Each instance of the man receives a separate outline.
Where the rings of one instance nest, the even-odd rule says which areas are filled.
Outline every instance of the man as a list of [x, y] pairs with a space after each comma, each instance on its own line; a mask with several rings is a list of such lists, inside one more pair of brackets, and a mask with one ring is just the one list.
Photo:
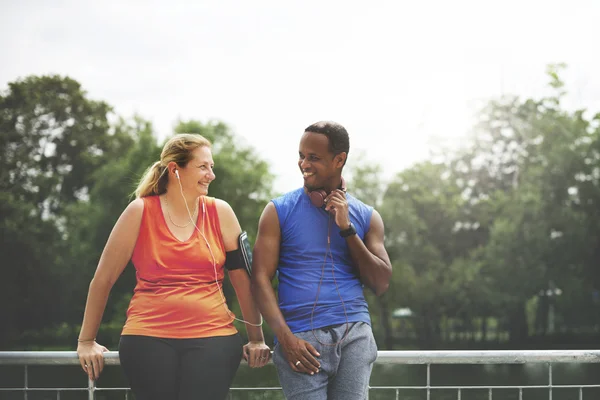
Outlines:
[[[366, 398], [372, 365], [377, 355], [377, 349], [370, 325], [368, 307], [363, 294], [363, 284], [379, 295], [387, 290], [392, 269], [389, 257], [384, 247], [384, 224], [378, 212], [345, 192], [345, 184], [341, 174], [349, 152], [349, 138], [345, 127], [333, 122], [319, 122], [307, 127], [300, 141], [298, 165], [304, 178], [304, 186], [269, 202], [262, 214], [253, 254], [252, 291], [262, 314], [276, 335], [276, 343], [273, 358], [286, 399], [338, 399], [349, 400]], [[277, 270], [279, 304], [270, 284]]]

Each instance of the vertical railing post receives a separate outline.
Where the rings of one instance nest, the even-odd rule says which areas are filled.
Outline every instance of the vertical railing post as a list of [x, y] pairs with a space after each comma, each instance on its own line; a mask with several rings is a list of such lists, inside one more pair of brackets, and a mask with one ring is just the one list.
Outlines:
[[549, 378], [549, 400], [552, 400], [552, 387], [553, 383], [552, 378], [552, 364], [550, 363], [548, 364]]
[[24, 400], [28, 400], [28, 365], [25, 365], [24, 368]]
[[431, 378], [431, 364], [427, 364], [427, 400], [430, 400], [431, 398], [430, 392]]
[[95, 381], [91, 379], [88, 376], [88, 400], [95, 400]]

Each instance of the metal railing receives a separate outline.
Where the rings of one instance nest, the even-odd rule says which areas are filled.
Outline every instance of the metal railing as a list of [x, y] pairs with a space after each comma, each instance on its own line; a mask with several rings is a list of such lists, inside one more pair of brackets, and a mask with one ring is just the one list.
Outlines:
[[[584, 389], [600, 388], [600, 384], [555, 384], [552, 366], [556, 364], [577, 364], [600, 363], [600, 350], [536, 350], [532, 351], [379, 351], [376, 365], [426, 365], [426, 379], [424, 385], [386, 386], [370, 386], [370, 393], [381, 391], [392, 391], [395, 395], [395, 399], [399, 399], [401, 391], [421, 390], [425, 392], [427, 400], [431, 399], [433, 390], [455, 391], [456, 399], [460, 400], [464, 392], [472, 390], [486, 390], [488, 400], [494, 399], [494, 391], [510, 389], [518, 393], [518, 399], [523, 400], [523, 390], [528, 389], [540, 389], [547, 390], [549, 400], [553, 400], [553, 392], [558, 389], [576, 389], [578, 400], [584, 400]], [[432, 376], [431, 365], [459, 365], [543, 364], [548, 366], [547, 383], [535, 385], [432, 385]], [[24, 366], [24, 386], [0, 388], [0, 394], [10, 392], [23, 392], [24, 399], [28, 399], [28, 393], [40, 391], [56, 393], [56, 399], [60, 400], [61, 393], [73, 391], [87, 392], [88, 399], [93, 400], [97, 391], [125, 391], [125, 399], [131, 398], [129, 388], [125, 387], [110, 388], [96, 387], [94, 381], [88, 380], [87, 387], [72, 388], [60, 387], [29, 387], [28, 366], [55, 366], [80, 365], [75, 351], [12, 351], [10, 352], [0, 352], [0, 366]], [[278, 391], [280, 387], [235, 387], [231, 389], [230, 396], [239, 391]], [[119, 365], [118, 352], [105, 352], [105, 365]]]

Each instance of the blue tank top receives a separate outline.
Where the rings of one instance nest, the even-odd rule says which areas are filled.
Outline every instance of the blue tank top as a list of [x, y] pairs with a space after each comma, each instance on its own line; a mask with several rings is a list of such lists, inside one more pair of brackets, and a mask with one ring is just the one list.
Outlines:
[[[280, 254], [278, 268], [278, 287], [279, 307], [291, 331], [295, 333], [346, 323], [346, 318], [340, 296], [344, 301], [348, 322], [360, 322], [371, 323], [367, 303], [364, 297], [362, 284], [357, 275], [355, 264], [351, 257], [346, 240], [339, 235], [340, 230], [335, 223], [333, 216], [324, 210], [313, 205], [302, 187], [273, 200], [279, 219], [281, 234]], [[347, 193], [350, 219], [357, 231], [358, 236], [363, 240], [369, 228], [373, 209]], [[328, 229], [330, 229], [331, 255], [326, 260]], [[311, 315], [318, 292], [318, 299], [311, 324]], [[319, 290], [319, 281], [323, 279]]]

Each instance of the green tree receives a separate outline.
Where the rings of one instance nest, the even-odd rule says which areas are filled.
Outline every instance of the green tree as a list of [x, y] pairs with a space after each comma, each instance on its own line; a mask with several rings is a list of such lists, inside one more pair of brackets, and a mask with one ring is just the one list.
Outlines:
[[386, 222], [386, 243], [394, 268], [394, 272], [389, 297], [391, 305], [410, 307], [417, 316], [417, 332], [422, 346], [431, 347], [438, 341], [440, 334], [440, 320], [449, 310], [458, 308], [456, 290], [459, 286], [456, 282], [461, 279], [464, 271], [451, 267], [457, 258], [467, 256], [470, 246], [465, 246], [462, 232], [456, 229], [457, 223], [463, 220], [462, 207], [464, 201], [456, 184], [448, 178], [444, 165], [427, 162], [416, 165], [398, 174], [389, 185], [383, 198], [381, 209], [382, 216]]
[[0, 271], [6, 279], [0, 280], [3, 326], [0, 335], [0, 346], [5, 347], [27, 329], [38, 329], [64, 317], [64, 298], [56, 295], [57, 290], [69, 281], [62, 281], [66, 231], [64, 210], [70, 205], [85, 197], [94, 181], [91, 173], [108, 159], [115, 145], [111, 140], [107, 115], [111, 109], [106, 103], [90, 100], [77, 82], [67, 77], [53, 76], [32, 76], [9, 83], [7, 90], [0, 94], [0, 186], [2, 214], [0, 252], [3, 256]]
[[[598, 134], [593, 121], [586, 119], [584, 110], [569, 112], [563, 109], [561, 102], [565, 92], [559, 77], [560, 66], [549, 66], [550, 86], [556, 90], [553, 95], [537, 100], [506, 96], [489, 102], [480, 114], [480, 121], [468, 146], [458, 154], [450, 156], [449, 166], [454, 178], [459, 182], [471, 208], [471, 214], [482, 228], [486, 245], [485, 255], [478, 260], [483, 262], [481, 277], [491, 283], [494, 290], [488, 293], [488, 306], [493, 307], [493, 312], [507, 320], [513, 341], [521, 341], [528, 335], [525, 317], [525, 305], [529, 299], [547, 288], [549, 282], [561, 282], [567, 287], [583, 289], [590, 294], [591, 288], [569, 283], [586, 271], [590, 273], [595, 255], [589, 250], [597, 248], [591, 239], [597, 231], [597, 224], [584, 224], [587, 215], [592, 216], [598, 203], [598, 178], [594, 175], [598, 169]], [[585, 192], [586, 204], [582, 204], [580, 194]], [[564, 303], [572, 296], [563, 296]]]
[[106, 103], [87, 99], [79, 83], [67, 77], [53, 76], [32, 76], [9, 84], [9, 90], [0, 97], [0, 178], [1, 190], [10, 192], [21, 201], [35, 206], [39, 214], [45, 218], [82, 196], [92, 183], [92, 172], [105, 162], [111, 151], [107, 114], [112, 110]]
[[[133, 200], [133, 193], [138, 181], [146, 169], [154, 162], [159, 159], [162, 148], [158, 145], [151, 123], [136, 115], [131, 120], [119, 119], [113, 127], [114, 136], [120, 138], [119, 154], [114, 154], [111, 160], [94, 171], [95, 185], [90, 189], [89, 198], [72, 205], [68, 211], [69, 255], [67, 266], [73, 285], [68, 296], [72, 300], [70, 320], [77, 324], [81, 322], [89, 283], [95, 271], [99, 259], [108, 238], [117, 220], [129, 202]], [[104, 320], [114, 322], [114, 329], [120, 329], [125, 317], [125, 308], [131, 296], [135, 281], [134, 268], [130, 265], [125, 270], [122, 277], [117, 281], [111, 293]], [[108, 330], [106, 334], [111, 335], [105, 342], [113, 341], [116, 332]]]

